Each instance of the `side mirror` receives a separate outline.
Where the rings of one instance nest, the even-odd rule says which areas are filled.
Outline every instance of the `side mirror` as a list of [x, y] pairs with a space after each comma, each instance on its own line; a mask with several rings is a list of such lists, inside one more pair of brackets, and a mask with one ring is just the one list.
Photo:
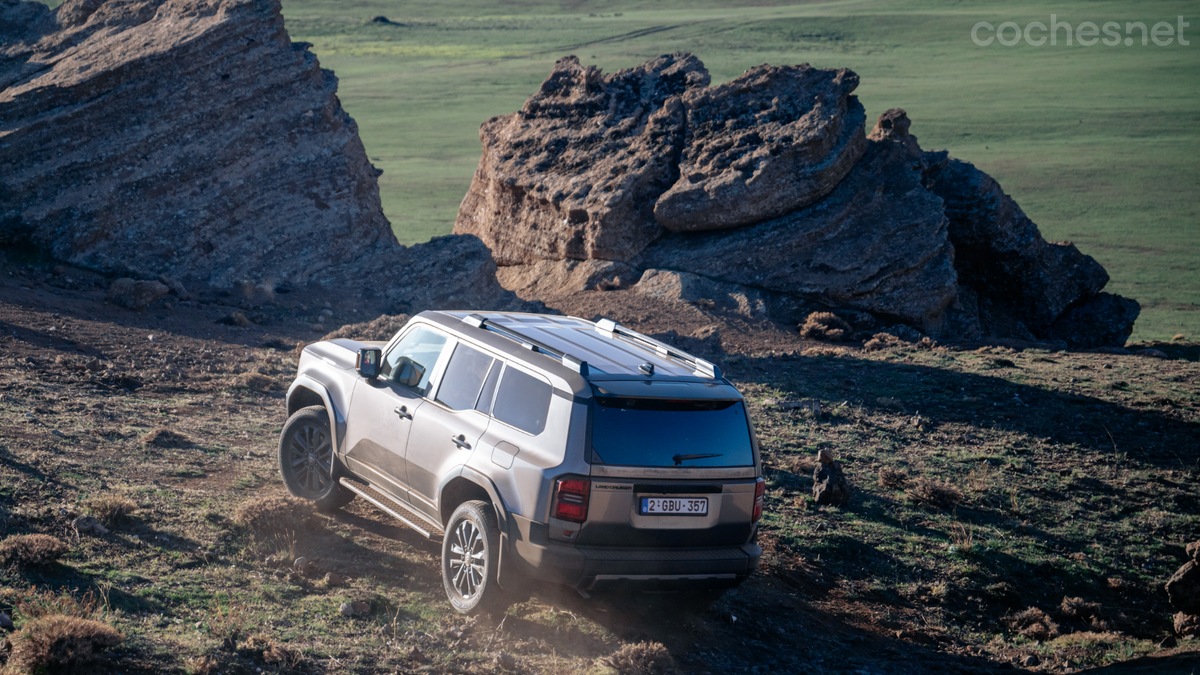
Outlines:
[[425, 374], [425, 368], [421, 365], [412, 361], [409, 357], [401, 357], [394, 368], [393, 375], [393, 380], [399, 383], [416, 389], [420, 384]]
[[377, 377], [380, 371], [381, 357], [381, 350], [378, 348], [363, 348], [358, 351], [356, 359], [356, 371], [363, 377], [369, 379], [373, 379]]

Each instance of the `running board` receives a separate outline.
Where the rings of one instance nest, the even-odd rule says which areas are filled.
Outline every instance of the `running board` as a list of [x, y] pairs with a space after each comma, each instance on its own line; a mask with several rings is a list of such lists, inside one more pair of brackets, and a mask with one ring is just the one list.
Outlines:
[[434, 540], [440, 540], [443, 533], [442, 529], [400, 502], [372, 486], [364, 486], [342, 476], [339, 480], [341, 485], [395, 518], [427, 538]]

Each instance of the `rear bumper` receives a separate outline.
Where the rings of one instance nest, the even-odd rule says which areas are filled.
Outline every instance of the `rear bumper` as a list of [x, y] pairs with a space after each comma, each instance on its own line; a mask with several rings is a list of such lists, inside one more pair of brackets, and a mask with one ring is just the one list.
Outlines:
[[757, 569], [763, 551], [757, 544], [747, 543], [737, 547], [701, 548], [602, 548], [582, 547], [548, 541], [547, 526], [513, 515], [510, 530], [506, 535], [501, 570], [503, 587], [507, 573], [518, 571], [531, 580], [562, 584], [583, 590], [598, 590], [605, 587], [631, 585], [665, 589], [684, 588], [725, 588], [737, 586]]

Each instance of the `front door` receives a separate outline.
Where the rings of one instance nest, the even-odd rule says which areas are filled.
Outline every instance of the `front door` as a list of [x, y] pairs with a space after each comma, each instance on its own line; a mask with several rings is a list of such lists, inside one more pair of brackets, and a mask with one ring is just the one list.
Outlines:
[[348, 467], [373, 484], [404, 500], [408, 501], [405, 455], [416, 411], [428, 403], [424, 397], [428, 392], [431, 378], [449, 343], [447, 336], [425, 326], [417, 326], [406, 333], [384, 357], [379, 377], [373, 380], [360, 380], [356, 385], [347, 419], [346, 442]]

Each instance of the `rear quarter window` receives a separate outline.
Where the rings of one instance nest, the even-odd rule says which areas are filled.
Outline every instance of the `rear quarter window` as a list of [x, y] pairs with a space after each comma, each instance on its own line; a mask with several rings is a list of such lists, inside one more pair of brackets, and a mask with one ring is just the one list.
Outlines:
[[492, 411], [493, 417], [532, 435], [538, 435], [545, 429], [552, 393], [552, 388], [548, 381], [508, 366], [501, 377]]

